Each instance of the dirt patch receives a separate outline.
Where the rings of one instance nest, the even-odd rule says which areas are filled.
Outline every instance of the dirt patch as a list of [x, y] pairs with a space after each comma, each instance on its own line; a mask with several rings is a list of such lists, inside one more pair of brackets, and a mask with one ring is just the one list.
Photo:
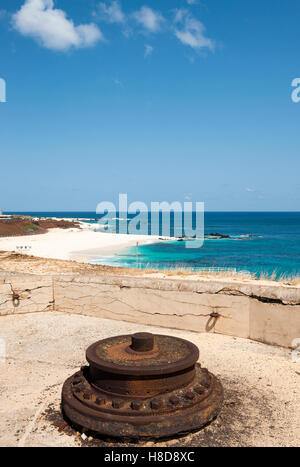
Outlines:
[[113, 274], [117, 273], [124, 274], [136, 275], [137, 271], [133, 269], [116, 268], [108, 266], [96, 265], [85, 263], [79, 263], [75, 261], [41, 258], [29, 255], [25, 255], [2, 251], [0, 253], [0, 270], [9, 272], [22, 273], [47, 274], [52, 273], [83, 273], [88, 272], [94, 274], [103, 274], [103, 272]]

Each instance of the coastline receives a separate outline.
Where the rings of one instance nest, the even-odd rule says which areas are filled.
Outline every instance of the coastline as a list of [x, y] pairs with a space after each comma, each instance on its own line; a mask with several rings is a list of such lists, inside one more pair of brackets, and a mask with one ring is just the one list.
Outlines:
[[[271, 272], [259, 271], [260, 264], [268, 264], [264, 256], [260, 254], [262, 240], [255, 234], [247, 235], [250, 250], [244, 248], [235, 248], [231, 242], [237, 245], [246, 245], [243, 241], [237, 242], [227, 234], [206, 234], [206, 244], [200, 255], [191, 256], [192, 251], [180, 243], [184, 239], [146, 235], [120, 234], [103, 231], [94, 223], [80, 221], [78, 217], [70, 218], [53, 217], [30, 218], [29, 228], [38, 226], [39, 231], [31, 234], [19, 235], [15, 233], [9, 236], [0, 236], [0, 251], [44, 259], [60, 260], [111, 267], [113, 269], [120, 268], [128, 270], [138, 268], [164, 275], [174, 274], [195, 276], [224, 277], [235, 277], [249, 279], [264, 279], [287, 284], [300, 284], [300, 278], [298, 273], [290, 273], [288, 266], [285, 273], [279, 273], [275, 267]], [[238, 253], [246, 258], [245, 265], [243, 269], [235, 264], [234, 255]], [[251, 260], [255, 267], [248, 267], [247, 258], [250, 251], [256, 255]], [[225, 260], [220, 266], [214, 264], [214, 260], [221, 254]], [[139, 247], [137, 256], [135, 247], [137, 243]], [[64, 222], [68, 225], [60, 226], [60, 222]], [[150, 249], [142, 247], [146, 245], [151, 245]], [[208, 235], [217, 237], [210, 240]], [[167, 243], [166, 249], [162, 243]], [[189, 267], [194, 263], [196, 267]], [[161, 256], [162, 262], [158, 263]]]
[[0, 250], [4, 251], [15, 252], [22, 251], [36, 257], [63, 260], [74, 260], [78, 262], [87, 262], [90, 256], [113, 255], [125, 248], [133, 246], [138, 242], [140, 245], [159, 241], [159, 237], [154, 236], [136, 235], [132, 235], [109, 233], [93, 230], [95, 224], [80, 223], [81, 229], [52, 229], [47, 232], [42, 234], [6, 237], [0, 238]]

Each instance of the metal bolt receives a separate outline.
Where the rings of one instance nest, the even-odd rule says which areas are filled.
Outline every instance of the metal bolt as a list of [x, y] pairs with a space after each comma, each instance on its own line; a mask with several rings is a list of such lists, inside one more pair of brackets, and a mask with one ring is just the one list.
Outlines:
[[185, 393], [185, 398], [189, 400], [193, 400], [195, 397], [195, 393], [191, 391], [187, 391], [189, 392]]
[[220, 316], [221, 315], [217, 312], [212, 312], [210, 315], [210, 317], [215, 318], [219, 318]]
[[205, 373], [202, 377], [200, 381], [202, 386], [205, 386], [203, 387], [208, 388], [210, 385], [210, 377], [208, 373]]
[[156, 410], [160, 409], [162, 405], [162, 401], [158, 399], [154, 399], [150, 402], [152, 403], [150, 404], [152, 409]]
[[20, 301], [20, 296], [16, 293], [14, 292], [12, 296], [12, 298], [13, 306], [17, 307], [19, 305]]
[[80, 392], [84, 390], [84, 386], [81, 382], [79, 385], [77, 385], [73, 388], [75, 392]]
[[96, 401], [95, 401], [97, 405], [104, 405], [106, 402], [106, 400], [102, 398], [98, 398], [100, 397], [96, 398]]
[[170, 399], [169, 399], [172, 405], [178, 405], [180, 403], [180, 399], [176, 396], [171, 396]]
[[113, 400], [112, 403], [113, 408], [119, 409], [123, 407], [125, 403], [123, 402], [125, 401], [119, 400]]
[[131, 407], [133, 410], [137, 410], [137, 411], [142, 409], [143, 405], [143, 402], [141, 401], [134, 401], [131, 403]]
[[205, 392], [205, 388], [203, 386], [199, 385], [195, 387], [194, 390], [194, 391], [200, 395], [204, 393]]
[[79, 384], [82, 383], [82, 379], [81, 378], [78, 378], [74, 379], [72, 383], [74, 387], [75, 386]]
[[132, 335], [132, 338], [131, 349], [137, 352], [145, 352], [153, 350], [154, 346], [154, 335], [150, 333], [137, 333]]

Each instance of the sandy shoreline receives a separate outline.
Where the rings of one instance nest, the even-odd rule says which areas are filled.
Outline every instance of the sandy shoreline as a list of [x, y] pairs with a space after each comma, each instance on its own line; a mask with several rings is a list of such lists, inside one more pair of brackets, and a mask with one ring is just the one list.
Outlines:
[[159, 237], [154, 236], [134, 235], [107, 233], [93, 230], [96, 225], [90, 224], [84, 224], [81, 229], [52, 229], [47, 233], [29, 236], [7, 237], [0, 238], [0, 250], [5, 251], [12, 251], [26, 253], [37, 257], [66, 260], [75, 260], [81, 262], [86, 262], [92, 256], [113, 255], [125, 248], [136, 245], [137, 241], [140, 245], [159, 241]]

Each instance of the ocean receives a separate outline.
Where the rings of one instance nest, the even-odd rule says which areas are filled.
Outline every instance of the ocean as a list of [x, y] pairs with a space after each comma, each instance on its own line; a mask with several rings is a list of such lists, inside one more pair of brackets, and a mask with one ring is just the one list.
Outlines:
[[[295, 276], [300, 275], [300, 212], [205, 212], [205, 234], [218, 233], [231, 236], [228, 238], [206, 238], [203, 245], [198, 248], [186, 248], [186, 241], [170, 241], [136, 246], [128, 248], [113, 256], [93, 257], [94, 263], [126, 267], [157, 269], [186, 268], [197, 270], [211, 268], [232, 269], [252, 273], [259, 277], [263, 274], [267, 277]], [[12, 214], [25, 214], [40, 217], [50, 217], [92, 219], [100, 218], [93, 212], [15, 212]]]

